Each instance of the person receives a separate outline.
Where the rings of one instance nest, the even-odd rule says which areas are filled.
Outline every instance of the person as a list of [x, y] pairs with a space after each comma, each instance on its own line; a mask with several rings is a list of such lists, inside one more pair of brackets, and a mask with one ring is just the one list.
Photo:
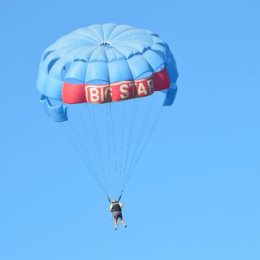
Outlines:
[[112, 199], [111, 201], [109, 196], [108, 195], [108, 200], [110, 204], [110, 208], [109, 208], [111, 213], [112, 213], [115, 229], [116, 231], [118, 227], [118, 220], [119, 218], [121, 222], [124, 227], [126, 228], [127, 226], [123, 218], [122, 213], [122, 211], [123, 205], [121, 201], [120, 203], [121, 195], [118, 200]]

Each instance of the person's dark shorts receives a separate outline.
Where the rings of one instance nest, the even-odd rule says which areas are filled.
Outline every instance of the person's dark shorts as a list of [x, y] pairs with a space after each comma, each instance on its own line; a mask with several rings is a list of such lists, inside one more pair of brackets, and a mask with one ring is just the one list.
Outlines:
[[113, 217], [117, 220], [120, 218], [121, 219], [123, 219], [122, 214], [122, 212], [112, 212]]

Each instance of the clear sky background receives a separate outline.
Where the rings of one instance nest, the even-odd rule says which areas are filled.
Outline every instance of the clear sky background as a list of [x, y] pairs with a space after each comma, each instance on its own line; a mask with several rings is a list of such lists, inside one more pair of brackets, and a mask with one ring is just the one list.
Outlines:
[[[0, 140], [0, 260], [60, 260], [107, 259], [222, 260], [260, 260], [260, 103], [260, 2], [256, 0], [228, 0], [208, 1], [204, 0], [148, 1], [80, 1], [35, 1], [1, 0], [0, 27], [1, 31], [0, 50], [1, 99]], [[55, 125], [45, 116], [38, 101], [39, 95], [36, 90], [36, 81], [41, 54], [46, 47], [59, 37], [80, 27], [105, 22], [123, 23], [154, 31], [167, 41], [175, 56], [180, 76], [178, 81], [179, 91], [174, 106], [165, 110], [128, 187], [123, 201], [125, 205], [124, 213], [129, 227], [114, 232], [106, 199], [79, 159]], [[155, 157], [159, 150], [161, 155]]]

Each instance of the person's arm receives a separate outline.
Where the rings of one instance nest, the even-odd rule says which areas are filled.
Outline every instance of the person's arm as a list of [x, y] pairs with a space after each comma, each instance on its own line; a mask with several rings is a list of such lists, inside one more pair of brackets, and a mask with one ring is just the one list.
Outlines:
[[108, 194], [107, 196], [107, 200], [108, 198], [109, 203], [111, 203], [111, 200]]
[[118, 201], [120, 201], [122, 197], [123, 193], [123, 189], [118, 199]]

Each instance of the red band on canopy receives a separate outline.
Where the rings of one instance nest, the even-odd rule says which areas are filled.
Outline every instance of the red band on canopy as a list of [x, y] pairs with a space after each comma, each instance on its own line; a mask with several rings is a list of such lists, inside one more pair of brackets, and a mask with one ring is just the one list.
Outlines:
[[161, 71], [153, 74], [151, 77], [144, 79], [132, 81], [123, 81], [105, 85], [74, 84], [70, 83], [64, 82], [63, 86], [62, 95], [62, 99], [64, 103], [72, 104], [88, 102], [91, 103], [102, 103], [125, 100], [138, 97], [142, 97], [150, 95], [155, 91], [160, 91], [166, 89], [170, 87], [170, 80], [166, 68]]

